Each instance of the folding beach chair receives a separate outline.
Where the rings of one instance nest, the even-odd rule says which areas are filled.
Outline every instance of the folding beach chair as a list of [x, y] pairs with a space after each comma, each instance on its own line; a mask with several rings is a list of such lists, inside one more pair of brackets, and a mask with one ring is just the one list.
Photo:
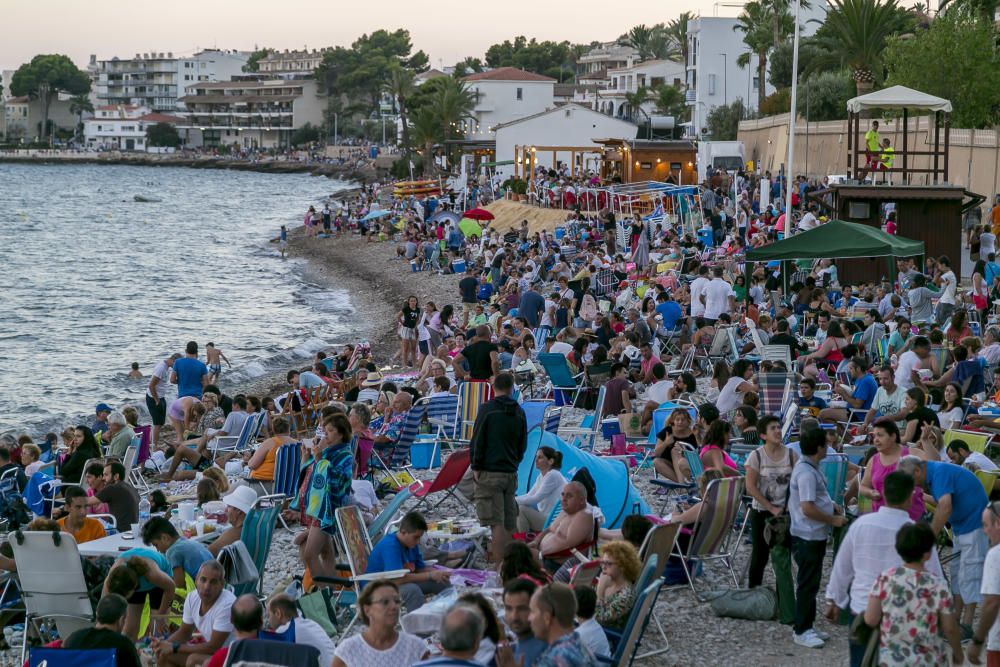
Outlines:
[[409, 488], [404, 488], [394, 495], [392, 499], [380, 513], [379, 513], [368, 527], [368, 532], [370, 540], [377, 542], [382, 537], [389, 525], [394, 523], [395, 516], [399, 513], [403, 505], [410, 497], [410, 493]]
[[601, 415], [606, 396], [606, 386], [599, 387], [594, 413], [585, 415], [579, 427], [573, 428], [565, 428], [562, 431], [565, 436], [578, 436], [582, 438], [580, 442], [581, 448], [587, 449], [593, 451], [597, 441], [602, 438], [601, 427]]
[[419, 500], [413, 509], [417, 509], [424, 505], [432, 494], [444, 492], [445, 496], [436, 502], [440, 503], [450, 497], [455, 498], [467, 504], [460, 496], [456, 496], [458, 486], [470, 465], [470, 451], [467, 447], [453, 452], [444, 462], [441, 469], [431, 482], [418, 480], [409, 486], [409, 493]]
[[706, 355], [711, 363], [731, 356], [731, 346], [730, 342], [729, 331], [732, 327], [723, 327], [721, 326], [716, 328], [714, 337], [706, 352]]
[[54, 620], [59, 636], [65, 638], [77, 630], [90, 627], [93, 621], [93, 609], [84, 575], [76, 540], [67, 533], [41, 532], [17, 532], [13, 533], [10, 540], [26, 611], [24, 636], [21, 651], [21, 662], [24, 661], [28, 642], [27, 637], [30, 628], [41, 635], [42, 621]]
[[263, 590], [264, 573], [277, 520], [280, 515], [282, 495], [273, 495], [259, 497], [245, 518], [241, 531], [240, 539], [246, 547], [260, 575], [256, 582], [249, 582], [234, 587], [233, 592], [238, 597], [243, 594], [253, 592], [262, 600], [265, 596]]
[[320, 652], [315, 646], [267, 639], [242, 639], [234, 642], [230, 645], [224, 665], [226, 667], [241, 665], [268, 665], [268, 667], [319, 667]]
[[434, 445], [429, 460], [434, 461], [439, 450], [443, 452], [443, 444], [453, 442], [458, 429], [459, 397], [454, 394], [443, 394], [419, 399], [416, 404], [426, 405], [426, 421], [434, 429], [435, 435]]
[[773, 361], [782, 361], [787, 369], [792, 370], [792, 360], [790, 348], [786, 345], [764, 345], [761, 354], [762, 360]]
[[[539, 353], [538, 361], [544, 369], [552, 386], [554, 396], [557, 404], [575, 406], [577, 398], [582, 387], [583, 372], [573, 375], [569, 367], [568, 361], [564, 355], [556, 353]], [[566, 400], [565, 394], [569, 394], [570, 400]]]
[[546, 408], [542, 418], [543, 430], [554, 435], [558, 435], [562, 416], [563, 407], [557, 406], [553, 403]]
[[484, 381], [464, 381], [459, 386], [459, 416], [457, 441], [467, 445], [471, 439], [475, 422], [480, 406], [493, 398], [493, 388], [491, 383]]
[[831, 453], [819, 463], [819, 471], [824, 475], [828, 491], [834, 503], [842, 506], [846, 489], [846, 480], [848, 469], [848, 455]]
[[942, 434], [944, 446], [949, 445], [953, 440], [960, 439], [964, 441], [972, 452], [984, 453], [989, 445], [993, 437], [993, 433], [956, 429], [948, 429]]
[[[284, 499], [294, 499], [298, 492], [299, 477], [302, 467], [301, 457], [302, 445], [301, 441], [282, 444], [275, 453], [275, 460], [274, 479], [272, 487], [269, 491], [263, 484], [259, 484], [260, 493], [264, 496], [272, 495]], [[286, 530], [291, 530], [279, 511], [278, 520]]]
[[638, 659], [666, 652], [669, 648], [663, 635], [664, 646], [654, 651], [638, 655], [649, 619], [653, 616], [652, 612], [661, 588], [660, 582], [653, 582], [643, 589], [638, 595], [629, 617], [611, 656], [595, 656], [600, 663], [611, 665], [615, 667], [629, 667]]
[[761, 373], [758, 377], [758, 384], [760, 388], [760, 415], [783, 415], [792, 391], [792, 384], [791, 375], [784, 373]]
[[239, 434], [235, 436], [223, 436], [214, 438], [208, 445], [208, 449], [213, 452], [213, 460], [222, 452], [241, 453], [250, 448], [251, 444], [255, 442], [263, 423], [264, 412], [249, 415], [244, 422]]
[[26, 667], [116, 667], [117, 649], [74, 649], [35, 647], [30, 650]]
[[667, 370], [668, 377], [676, 377], [686, 372], [691, 372], [693, 368], [696, 351], [695, 347], [693, 345], [679, 356], [674, 366]]
[[732, 546], [732, 530], [741, 506], [744, 488], [744, 481], [742, 477], [729, 477], [711, 481], [706, 490], [699, 515], [692, 527], [692, 534], [686, 550], [675, 544], [673, 555], [680, 557], [682, 565], [690, 587], [698, 600], [704, 602], [705, 598], [699, 594], [695, 587], [688, 561], [694, 559], [706, 562], [720, 560], [729, 571], [735, 586], [739, 585], [737, 576], [733, 566], [735, 552], [739, 545], [739, 538]]
[[379, 470], [385, 472], [398, 489], [403, 485], [398, 478], [394, 475], [393, 470], [405, 469], [409, 467], [410, 448], [415, 440], [426, 413], [426, 405], [421, 404], [411, 407], [403, 423], [399, 438], [393, 446], [375, 447], [371, 450], [371, 455], [369, 467], [372, 471]]

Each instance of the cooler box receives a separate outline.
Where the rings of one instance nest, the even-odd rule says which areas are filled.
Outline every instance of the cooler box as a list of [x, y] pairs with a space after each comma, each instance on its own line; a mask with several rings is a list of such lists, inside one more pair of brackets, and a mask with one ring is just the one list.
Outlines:
[[621, 434], [620, 423], [617, 417], [612, 418], [609, 418], [602, 421], [601, 426], [603, 438], [610, 440], [613, 435]]
[[466, 269], [466, 263], [464, 259], [462, 260], [457, 260], [453, 261], [452, 265], [454, 273], [465, 273]]
[[554, 231], [554, 237], [556, 241], [561, 241], [564, 237], [566, 233], [564, 227], [556, 227]]
[[440, 447], [435, 448], [435, 434], [420, 434], [413, 442], [410, 449], [410, 462], [413, 468], [422, 469], [437, 468], [441, 466], [441, 451]]

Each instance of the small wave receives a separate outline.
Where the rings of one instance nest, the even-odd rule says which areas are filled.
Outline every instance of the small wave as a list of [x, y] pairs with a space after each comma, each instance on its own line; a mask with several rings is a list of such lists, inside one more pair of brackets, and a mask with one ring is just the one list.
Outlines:
[[242, 374], [249, 378], [256, 378], [264, 375], [268, 372], [264, 365], [260, 362], [255, 361], [248, 364], [241, 369]]
[[311, 356], [316, 352], [329, 346], [328, 343], [322, 339], [314, 337], [308, 339], [291, 350], [297, 357], [306, 357]]

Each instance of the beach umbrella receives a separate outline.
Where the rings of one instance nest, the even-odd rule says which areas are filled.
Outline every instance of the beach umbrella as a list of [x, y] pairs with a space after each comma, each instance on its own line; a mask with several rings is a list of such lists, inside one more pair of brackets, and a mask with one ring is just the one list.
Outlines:
[[453, 224], [457, 224], [461, 218], [456, 212], [444, 210], [436, 213], [429, 219], [429, 222], [449, 222]]
[[361, 221], [367, 221], [384, 217], [392, 215], [392, 210], [373, 210], [363, 217]]
[[463, 218], [467, 218], [478, 221], [492, 220], [496, 217], [490, 212], [480, 208], [475, 208], [466, 211], [462, 214]]
[[474, 219], [464, 218], [458, 224], [459, 229], [466, 238], [470, 238], [473, 236], [482, 237], [482, 229]]

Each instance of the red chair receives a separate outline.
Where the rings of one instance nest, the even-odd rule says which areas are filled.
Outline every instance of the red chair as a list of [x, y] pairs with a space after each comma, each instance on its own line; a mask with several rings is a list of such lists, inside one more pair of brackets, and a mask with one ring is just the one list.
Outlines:
[[410, 485], [409, 490], [411, 495], [419, 499], [415, 509], [423, 505], [431, 494], [443, 492], [448, 496], [461, 500], [455, 493], [459, 484], [463, 478], [471, 463], [470, 448], [464, 448], [455, 451], [447, 458], [434, 480], [429, 482], [419, 480]]

